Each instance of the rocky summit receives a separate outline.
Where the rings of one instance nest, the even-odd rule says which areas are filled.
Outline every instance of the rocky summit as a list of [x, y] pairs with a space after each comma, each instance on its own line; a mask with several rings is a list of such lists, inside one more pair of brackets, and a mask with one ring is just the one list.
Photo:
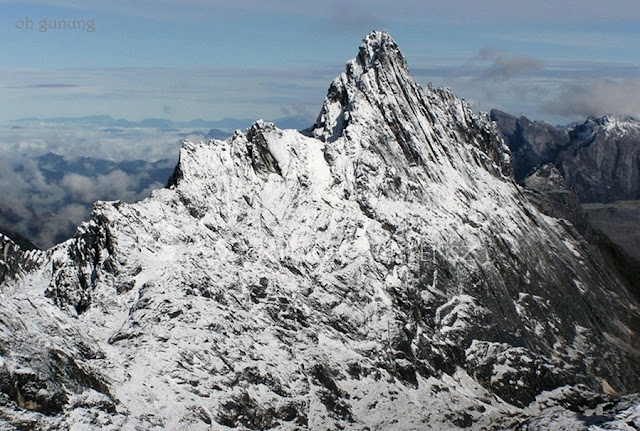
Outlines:
[[632, 392], [640, 390], [640, 307], [598, 254], [569, 221], [546, 215], [531, 203], [512, 177], [510, 152], [487, 115], [474, 115], [468, 105], [446, 89], [422, 88], [413, 81], [398, 46], [385, 31], [367, 34], [356, 56], [330, 86], [316, 123], [306, 131], [282, 130], [261, 121], [223, 141], [185, 142], [168, 187], [137, 203], [96, 202], [90, 220], [79, 227], [74, 238], [45, 251], [24, 251], [6, 239], [0, 311], [0, 426], [10, 429], [134, 430], [329, 429], [368, 430], [465, 429], [626, 429], [640, 425], [640, 404]]

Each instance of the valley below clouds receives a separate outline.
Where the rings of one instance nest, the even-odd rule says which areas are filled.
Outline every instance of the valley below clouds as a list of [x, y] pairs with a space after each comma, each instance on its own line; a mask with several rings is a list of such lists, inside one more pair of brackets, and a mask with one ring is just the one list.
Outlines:
[[72, 236], [80, 223], [88, 218], [94, 202], [98, 200], [119, 200], [134, 202], [148, 197], [151, 190], [163, 187], [177, 162], [180, 141], [183, 137], [204, 138], [181, 130], [160, 130], [152, 128], [105, 129], [95, 122], [53, 122], [30, 120], [3, 130], [4, 136], [0, 137], [0, 186], [4, 191], [0, 197], [0, 226], [25, 236], [40, 248], [47, 248]]
[[[13, 121], [0, 127], [0, 187], [5, 191], [0, 197], [0, 231], [24, 236], [40, 248], [48, 248], [73, 236], [77, 226], [88, 218], [95, 201], [121, 200], [129, 203], [141, 200], [149, 196], [152, 190], [164, 187], [178, 162], [178, 153], [183, 140], [199, 141], [211, 139], [226, 139], [234, 129], [244, 129], [252, 123], [251, 119], [228, 118], [216, 121], [194, 120], [179, 122], [156, 118], [133, 121], [102, 115], [98, 116], [65, 118], [27, 118]], [[302, 128], [311, 124], [306, 117], [293, 115], [273, 120], [284, 128]]]

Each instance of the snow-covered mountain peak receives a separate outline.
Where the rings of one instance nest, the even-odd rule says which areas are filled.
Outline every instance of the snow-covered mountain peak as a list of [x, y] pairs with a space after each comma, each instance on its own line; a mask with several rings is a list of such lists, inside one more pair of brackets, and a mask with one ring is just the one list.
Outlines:
[[609, 133], [613, 132], [617, 132], [621, 134], [632, 133], [636, 134], [640, 133], [640, 122], [636, 119], [630, 116], [608, 115], [603, 116], [603, 117], [596, 119], [596, 123], [604, 128], [605, 131]]
[[415, 94], [417, 87], [411, 78], [405, 61], [397, 45], [388, 33], [376, 30], [364, 38], [360, 46], [357, 56], [346, 64], [346, 70], [332, 82], [322, 109], [313, 131], [313, 135], [324, 140], [332, 141], [340, 137], [345, 129], [351, 124], [367, 121], [367, 117], [375, 115], [382, 104], [392, 105], [406, 102], [408, 98], [417, 99], [420, 95]]
[[[600, 169], [608, 175], [620, 173], [624, 176], [617, 178], [611, 186], [616, 189], [621, 185], [628, 189], [632, 189], [629, 195], [633, 197], [637, 196], [638, 184], [637, 178], [633, 174], [635, 168], [617, 167], [619, 154], [629, 154], [620, 160], [636, 160], [636, 154], [640, 148], [637, 144], [640, 140], [640, 121], [630, 116], [610, 115], [599, 117], [589, 116], [585, 122], [574, 126], [569, 132], [569, 136], [575, 141], [577, 141], [580, 148], [584, 147], [599, 148], [594, 154], [598, 160], [589, 160], [588, 165]], [[596, 179], [594, 178], [579, 186], [580, 189], [598, 188], [603, 187], [599, 184], [605, 178]], [[587, 192], [587, 201], [608, 201], [610, 198], [594, 199], [591, 193]], [[612, 154], [613, 159], [603, 158], [608, 153]], [[609, 185], [607, 185], [605, 195], [611, 192]], [[630, 173], [632, 178], [622, 178]], [[619, 196], [615, 199], [625, 199], [616, 192]], [[566, 161], [571, 163], [571, 159]]]
[[583, 125], [586, 126], [597, 127], [601, 127], [608, 131], [618, 130], [622, 132], [626, 132], [640, 129], [640, 121], [634, 117], [614, 114], [609, 114], [599, 117], [589, 116]]
[[332, 82], [315, 125], [311, 129], [312, 136], [329, 143], [326, 150], [329, 155], [341, 151], [357, 159], [362, 154], [367, 153], [400, 171], [417, 171], [412, 175], [425, 175], [432, 180], [442, 181], [449, 176], [451, 170], [468, 173], [469, 166], [478, 165], [498, 176], [510, 174], [510, 152], [498, 136], [495, 127], [485, 115], [474, 115], [469, 106], [447, 89], [420, 86], [412, 79], [405, 61], [397, 45], [386, 32], [373, 32], [363, 40], [357, 57], [347, 63], [346, 70]]
[[399, 67], [407, 76], [409, 72], [406, 62], [397, 44], [387, 32], [383, 31], [373, 31], [364, 38], [359, 48], [358, 56], [350, 62], [348, 68], [353, 67], [353, 63], [357, 63], [361, 68], [360, 73], [366, 72], [369, 68]]
[[[223, 141], [184, 142], [170, 186], [137, 203], [105, 202], [96, 204], [90, 220], [79, 228], [75, 238], [50, 250], [17, 280], [9, 277], [0, 294], [0, 355], [0, 381], [0, 420], [30, 428], [123, 429], [456, 429], [510, 429], [550, 408], [567, 405], [597, 405], [602, 380], [619, 392], [639, 388], [638, 306], [568, 222], [544, 215], [529, 203], [509, 176], [509, 155], [493, 124], [447, 90], [419, 87], [411, 78], [397, 46], [385, 32], [374, 32], [365, 39], [358, 55], [332, 83], [315, 126], [304, 134], [261, 121]], [[35, 333], [52, 339], [38, 356], [27, 343], [15, 343]]]

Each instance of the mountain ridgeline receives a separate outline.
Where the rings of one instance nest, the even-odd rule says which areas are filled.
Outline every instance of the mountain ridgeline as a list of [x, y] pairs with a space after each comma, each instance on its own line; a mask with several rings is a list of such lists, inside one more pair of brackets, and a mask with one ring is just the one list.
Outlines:
[[586, 203], [596, 202], [607, 203], [619, 200], [632, 200], [640, 198], [640, 121], [627, 117], [606, 116], [599, 118], [589, 117], [584, 123], [569, 127], [556, 127], [544, 122], [531, 121], [525, 117], [518, 118], [497, 110], [491, 110], [491, 117], [497, 124], [514, 157], [514, 172], [516, 180], [521, 183], [536, 168], [548, 163], [552, 164], [560, 170], [570, 188], [574, 190], [581, 202]]
[[97, 202], [89, 221], [79, 227], [74, 238], [27, 260], [33, 263], [5, 275], [0, 302], [0, 422], [24, 428], [133, 429], [353, 429], [579, 429], [602, 425], [615, 427], [639, 421], [637, 397], [628, 394], [640, 390], [640, 305], [571, 222], [542, 213], [513, 181], [511, 155], [490, 117], [476, 114], [449, 90], [417, 86], [397, 45], [387, 33], [375, 31], [365, 37], [356, 56], [332, 83], [315, 124], [305, 131], [283, 130], [261, 121], [223, 141], [185, 142], [168, 187], [137, 203]]
[[[556, 127], [544, 122], [531, 121], [525, 117], [518, 118], [500, 111], [492, 110], [491, 117], [498, 126], [512, 153], [515, 179], [530, 191], [541, 184], [546, 196], [554, 195], [553, 204], [547, 200], [545, 208], [571, 221], [590, 242], [597, 245], [633, 291], [640, 297], [640, 232], [637, 222], [640, 218], [640, 139], [640, 122], [632, 118], [623, 118], [612, 116], [597, 118], [590, 117], [583, 123], [568, 127]], [[550, 178], [549, 173], [557, 172], [556, 180], [540, 183], [539, 178]], [[540, 203], [539, 195], [529, 193], [535, 202]], [[584, 217], [581, 203], [589, 217]]]

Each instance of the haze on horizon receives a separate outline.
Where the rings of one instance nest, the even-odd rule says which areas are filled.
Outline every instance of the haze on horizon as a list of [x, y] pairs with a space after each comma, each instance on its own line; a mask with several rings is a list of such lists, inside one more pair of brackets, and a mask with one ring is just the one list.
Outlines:
[[[416, 80], [423, 85], [447, 86], [472, 103], [475, 110], [497, 109], [563, 124], [592, 115], [614, 114], [640, 116], [640, 26], [640, 4], [636, 0], [539, 2], [522, 3], [499, 0], [453, 2], [441, 0], [418, 2], [403, 0], [393, 2], [356, 0], [311, 2], [242, 0], [238, 1], [166, 0], [160, 2], [138, 1], [125, 7], [97, 0], [0, 0], [0, 15], [4, 18], [0, 44], [5, 60], [0, 68], [0, 123], [23, 117], [72, 117], [104, 114], [132, 120], [155, 117], [175, 120], [237, 118], [274, 118], [293, 115], [315, 118], [330, 81], [343, 70], [344, 60], [355, 56], [353, 48], [366, 33], [375, 28], [387, 29], [400, 45]], [[40, 32], [41, 20], [94, 21], [93, 31], [55, 28]], [[33, 28], [24, 28], [29, 19]]]

